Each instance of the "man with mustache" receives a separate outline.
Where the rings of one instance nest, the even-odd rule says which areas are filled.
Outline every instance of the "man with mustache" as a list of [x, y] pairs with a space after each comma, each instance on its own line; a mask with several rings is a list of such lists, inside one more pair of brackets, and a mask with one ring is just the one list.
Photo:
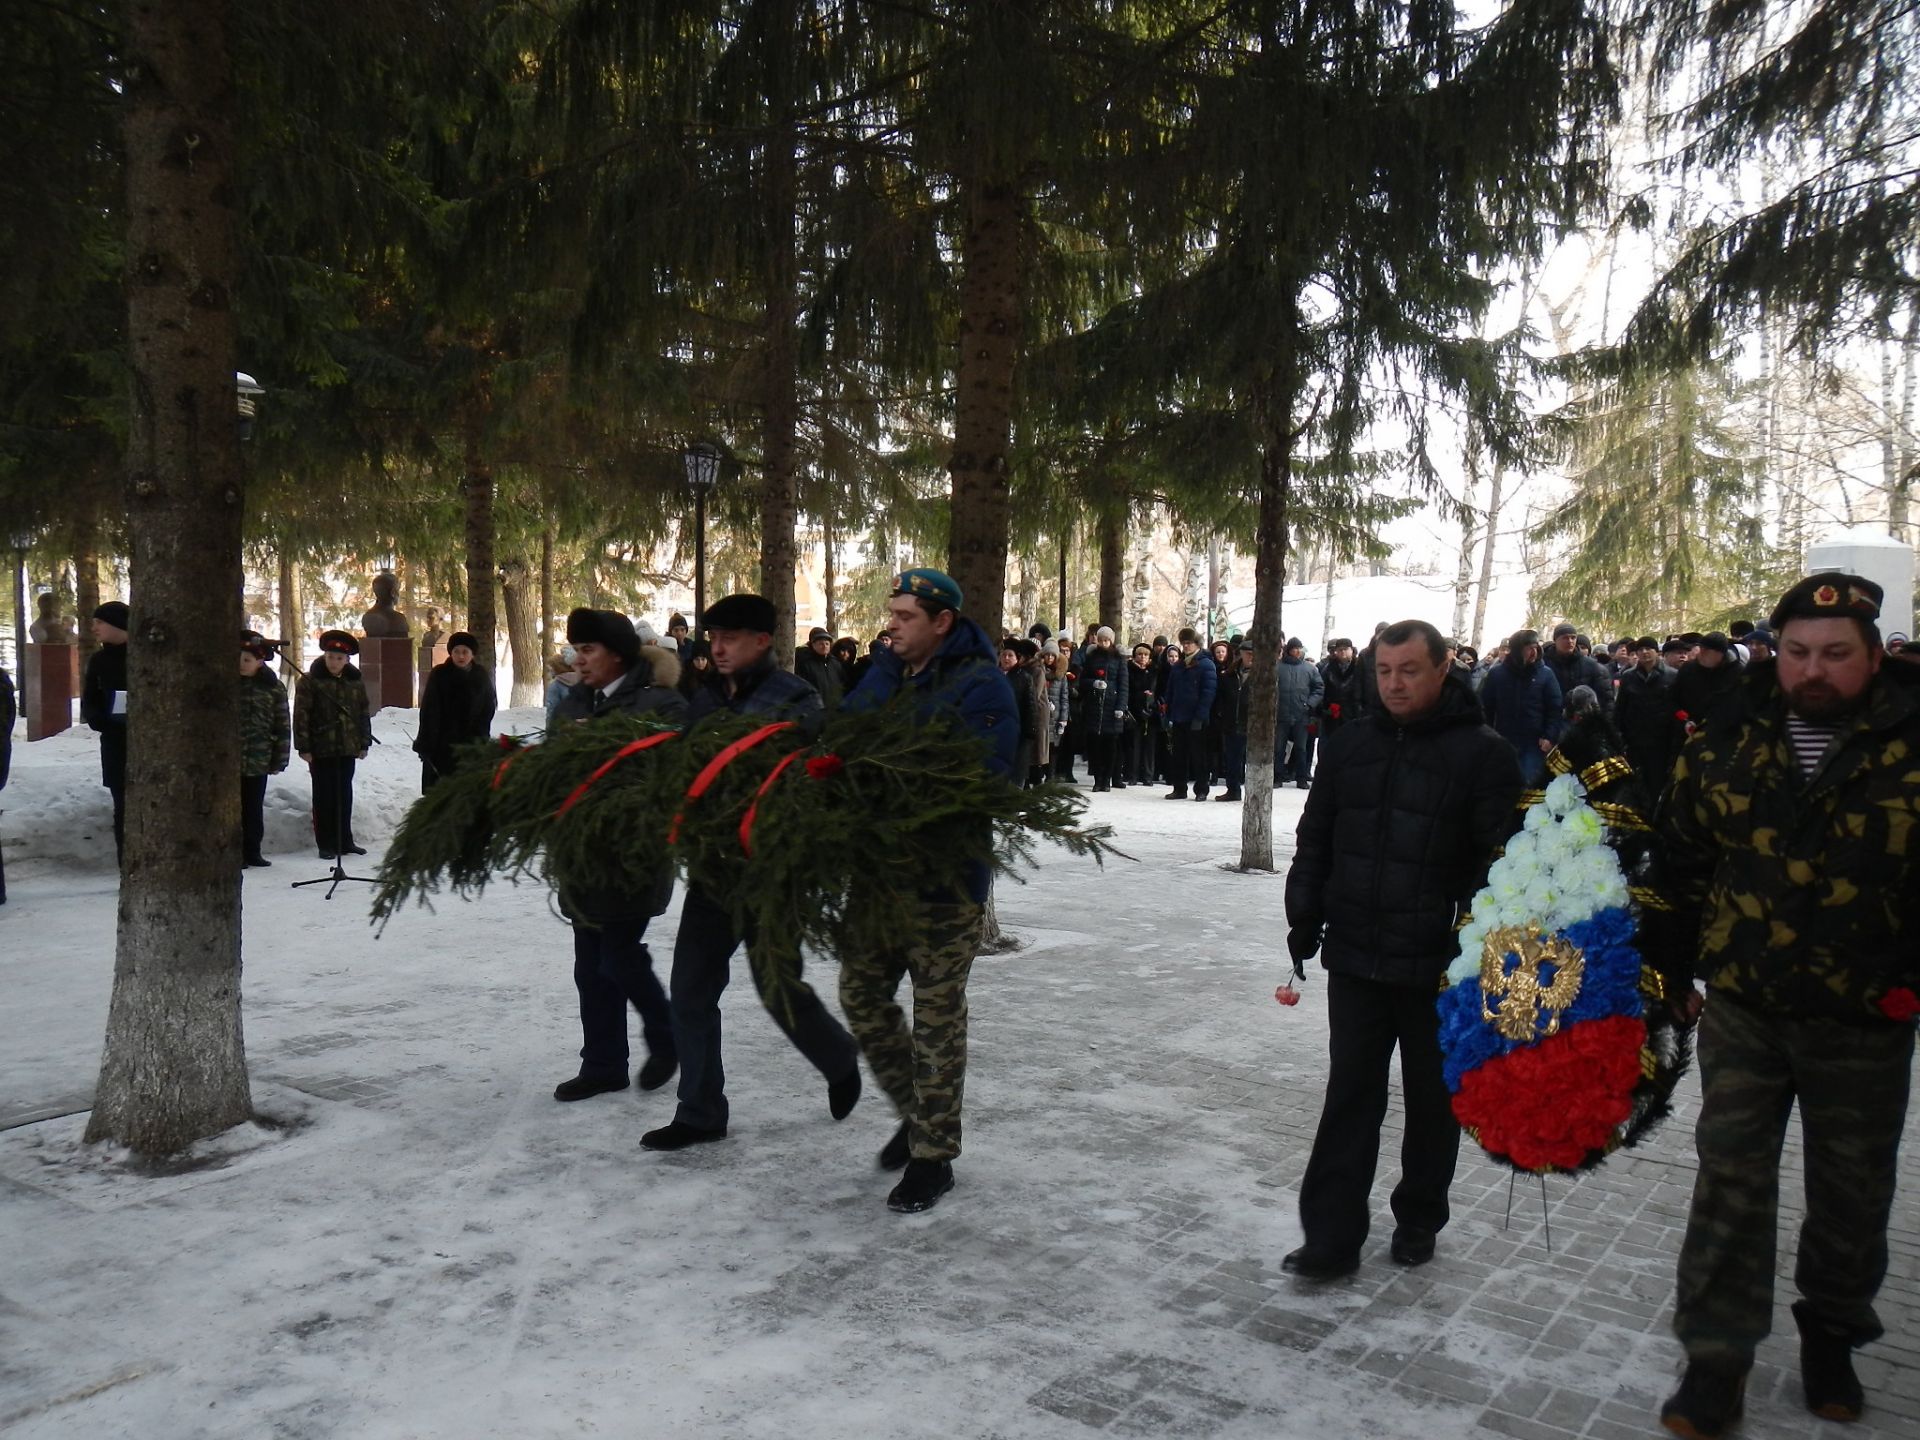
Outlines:
[[[1771, 1330], [1780, 1159], [1788, 1120], [1797, 1100], [1804, 1146], [1806, 1218], [1798, 1239], [1793, 1314], [1801, 1336], [1801, 1375], [1807, 1408], [1827, 1420], [1857, 1420], [1865, 1404], [1850, 1352], [1884, 1333], [1873, 1303], [1888, 1268], [1888, 1229], [1920, 1007], [1920, 704], [1905, 666], [1882, 666], [1881, 587], [1857, 575], [1825, 571], [1794, 585], [1770, 616], [1778, 659], [1755, 665], [1678, 757], [1661, 815], [1674, 943], [1708, 985], [1700, 1034], [1702, 1105], [1696, 1131], [1699, 1169], [1678, 1270], [1674, 1327], [1689, 1360], [1681, 1387], [1663, 1406], [1662, 1424], [1683, 1437], [1717, 1437], [1739, 1418], [1756, 1346]], [[1667, 1002], [1691, 1010], [1700, 1003], [1690, 992]]]

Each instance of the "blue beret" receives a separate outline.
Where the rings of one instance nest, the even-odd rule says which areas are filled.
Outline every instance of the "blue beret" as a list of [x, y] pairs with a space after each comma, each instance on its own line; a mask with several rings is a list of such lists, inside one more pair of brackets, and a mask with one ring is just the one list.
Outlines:
[[963, 593], [955, 581], [942, 571], [929, 568], [914, 568], [895, 576], [892, 594], [896, 596], [904, 595], [927, 601], [958, 611], [963, 609]]

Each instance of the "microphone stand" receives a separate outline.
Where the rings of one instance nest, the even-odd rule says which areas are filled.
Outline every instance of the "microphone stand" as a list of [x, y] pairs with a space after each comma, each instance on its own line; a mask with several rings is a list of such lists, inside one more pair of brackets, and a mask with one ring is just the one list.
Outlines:
[[328, 886], [323, 898], [330, 901], [341, 883], [379, 883], [377, 878], [351, 875], [344, 868], [343, 832], [346, 828], [346, 817], [351, 798], [351, 784], [343, 767], [337, 772], [339, 793], [337, 797], [334, 818], [333, 856], [334, 862], [331, 870], [327, 876], [305, 881], [293, 882], [290, 888], [301, 888], [324, 884]]

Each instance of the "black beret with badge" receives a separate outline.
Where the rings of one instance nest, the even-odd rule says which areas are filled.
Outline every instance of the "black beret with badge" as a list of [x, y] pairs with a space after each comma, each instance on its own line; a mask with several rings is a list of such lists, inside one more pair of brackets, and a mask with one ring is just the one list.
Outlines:
[[1769, 616], [1768, 628], [1776, 634], [1790, 621], [1798, 619], [1854, 619], [1873, 625], [1879, 618], [1884, 592], [1881, 586], [1863, 576], [1836, 571], [1827, 571], [1805, 577], [1788, 590]]

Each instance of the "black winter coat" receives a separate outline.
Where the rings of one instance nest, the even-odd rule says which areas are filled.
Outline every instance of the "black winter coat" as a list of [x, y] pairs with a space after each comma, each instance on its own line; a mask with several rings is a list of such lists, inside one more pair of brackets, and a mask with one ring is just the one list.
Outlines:
[[[664, 646], [642, 646], [640, 656], [613, 694], [596, 702], [594, 687], [583, 683], [572, 687], [556, 708], [553, 724], [589, 723], [611, 715], [646, 718], [657, 722], [680, 723], [688, 713], [688, 703], [676, 687], [681, 672], [677, 654]], [[618, 921], [650, 918], [663, 912], [672, 897], [673, 871], [671, 864], [663, 866], [650, 886], [637, 893], [589, 892], [567, 896], [562, 902], [562, 910], [576, 924], [591, 928]]]
[[12, 744], [12, 733], [17, 717], [17, 709], [14, 683], [6, 670], [0, 667], [0, 789], [4, 789], [9, 776]]
[[1343, 670], [1330, 658], [1322, 662], [1320, 669], [1324, 685], [1320, 729], [1323, 743], [1345, 725], [1357, 719], [1365, 708], [1360, 664], [1357, 656]]
[[828, 710], [837, 709], [846, 692], [846, 675], [839, 661], [831, 653], [823, 657], [814, 652], [811, 647], [803, 645], [796, 649], [793, 674], [806, 683], [817, 693]]
[[689, 728], [715, 712], [796, 721], [807, 740], [815, 739], [825, 723], [825, 704], [821, 692], [804, 676], [778, 670], [769, 653], [759, 665], [733, 677], [734, 687], [729, 691], [727, 679], [716, 672], [709, 675], [694, 692], [686, 717]]
[[1661, 661], [1650, 671], [1642, 671], [1636, 666], [1621, 676], [1614, 721], [1624, 741], [1627, 759], [1657, 794], [1664, 784], [1681, 735], [1674, 719], [1675, 708], [1672, 692], [1677, 673]]
[[1541, 662], [1551, 670], [1559, 686], [1563, 704], [1577, 686], [1586, 685], [1595, 692], [1603, 714], [1612, 717], [1616, 697], [1610, 672], [1596, 660], [1576, 649], [1566, 656], [1561, 656], [1555, 647], [1548, 645], [1543, 651]]
[[[1077, 692], [1077, 707], [1083, 735], [1105, 734], [1116, 735], [1124, 731], [1131, 667], [1126, 654], [1117, 648], [1107, 651], [1091, 646], [1085, 653], [1078, 671]], [[1107, 682], [1105, 690], [1096, 689], [1096, 682], [1102, 680]], [[1112, 713], [1117, 709], [1123, 712], [1118, 718]]]
[[123, 644], [103, 644], [90, 659], [85, 673], [80, 700], [80, 716], [83, 722], [100, 734], [102, 784], [111, 789], [124, 786], [126, 773], [127, 734], [124, 704], [120, 714], [113, 713], [113, 694], [127, 691], [127, 646]]
[[492, 679], [479, 664], [470, 664], [464, 671], [450, 660], [435, 665], [430, 672], [421, 700], [418, 729], [412, 748], [440, 776], [453, 773], [455, 747], [486, 737], [498, 703]]
[[1433, 991], [1456, 953], [1455, 924], [1484, 880], [1495, 850], [1513, 832], [1523, 780], [1512, 748], [1484, 722], [1472, 691], [1455, 677], [1448, 677], [1435, 710], [1403, 727], [1383, 711], [1344, 727], [1320, 749], [1319, 771], [1298, 827], [1296, 851], [1285, 885], [1288, 926], [1307, 940], [1319, 938], [1324, 968], [1375, 981]]

